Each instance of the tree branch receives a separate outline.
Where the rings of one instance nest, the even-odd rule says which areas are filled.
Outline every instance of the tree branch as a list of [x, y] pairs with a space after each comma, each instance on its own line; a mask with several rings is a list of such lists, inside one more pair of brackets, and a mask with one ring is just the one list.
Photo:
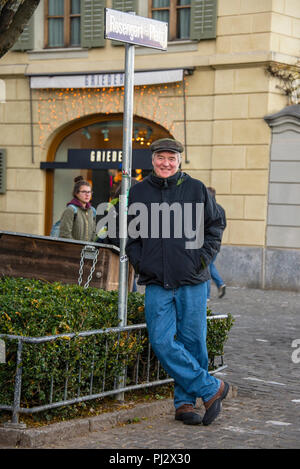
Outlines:
[[[0, 58], [12, 47], [19, 37], [23, 31], [29, 20], [34, 12], [40, 1], [41, 0], [24, 0], [22, 4], [20, 4], [16, 12], [12, 15], [11, 20], [9, 25], [8, 23], [5, 31], [3, 31], [2, 24], [5, 24], [4, 18], [7, 22], [7, 16], [2, 19], [2, 11], [0, 16], [1, 23], [0, 30], [1, 28], [0, 39]], [[6, 5], [5, 4], [2, 10], [5, 14], [5, 9]], [[7, 13], [10, 15], [12, 10]]]

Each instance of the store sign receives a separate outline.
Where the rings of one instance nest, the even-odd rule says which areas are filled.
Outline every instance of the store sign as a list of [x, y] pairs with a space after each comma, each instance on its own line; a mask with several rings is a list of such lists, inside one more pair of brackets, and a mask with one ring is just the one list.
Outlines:
[[105, 38], [142, 46], [163, 50], [167, 50], [168, 32], [168, 23], [126, 13], [117, 10], [113, 10], [106, 8], [105, 23]]
[[[120, 87], [124, 86], [125, 78], [125, 74], [121, 72], [111, 72], [107, 73], [95, 73], [76, 75], [64, 75], [42, 76], [30, 76], [30, 87], [33, 89], [52, 89], [57, 88], [61, 89], [80, 88], [103, 88]], [[170, 69], [168, 70], [154, 70], [134, 73], [134, 85], [137, 86], [158, 84], [179, 82], [183, 80], [183, 69]]]
[[[88, 168], [95, 169], [116, 168], [120, 169], [122, 165], [123, 150], [119, 149], [68, 149], [68, 162], [74, 168], [74, 164], [78, 168]], [[132, 169], [152, 169], [152, 162], [151, 151], [146, 149], [140, 150], [133, 150], [132, 161]]]
[[113, 163], [118, 162], [122, 162], [122, 150], [91, 150], [90, 153], [89, 158], [90, 162], [104, 162], [108, 163], [113, 162]]
[[[68, 162], [72, 167], [83, 168], [97, 169], [114, 168], [120, 169], [122, 165], [123, 150], [119, 149], [70, 149], [68, 152]], [[133, 150], [132, 159], [132, 169], [152, 169], [152, 161], [151, 152], [148, 148], [139, 150]]]
[[84, 83], [86, 88], [102, 87], [120, 87], [124, 86], [124, 79], [125, 75], [122, 73], [104, 73], [100, 74], [93, 74], [85, 75], [84, 78]]
[[[66, 162], [44, 162], [40, 163], [40, 168], [43, 169], [115, 169], [121, 169], [122, 163], [123, 151], [120, 149], [68, 149], [68, 158]], [[152, 155], [150, 149], [133, 149], [132, 158], [132, 169], [152, 169]]]

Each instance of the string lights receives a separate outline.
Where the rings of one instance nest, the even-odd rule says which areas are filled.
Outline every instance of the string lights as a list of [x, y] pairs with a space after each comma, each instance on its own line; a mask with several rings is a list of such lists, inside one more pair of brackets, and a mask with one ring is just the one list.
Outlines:
[[[123, 113], [124, 99], [124, 87], [112, 87], [110, 88], [89, 88], [77, 89], [73, 88], [61, 89], [44, 89], [34, 90], [34, 98], [37, 102], [37, 109], [39, 132], [39, 145], [43, 148], [46, 142], [53, 132], [57, 130], [60, 126], [80, 118], [93, 114], [101, 114], [108, 115], [118, 113]], [[182, 104], [182, 83], [170, 83], [172, 84], [148, 85], [139, 86], [135, 87], [134, 106], [134, 115], [144, 118], [162, 126], [171, 133], [176, 133], [176, 126], [180, 125], [183, 119]], [[147, 140], [147, 129], [144, 136], [139, 132], [139, 142], [142, 146]]]

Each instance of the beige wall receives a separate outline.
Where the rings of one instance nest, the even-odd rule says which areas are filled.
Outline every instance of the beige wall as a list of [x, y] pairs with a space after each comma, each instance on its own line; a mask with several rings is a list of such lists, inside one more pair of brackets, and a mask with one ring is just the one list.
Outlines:
[[6, 86], [6, 102], [0, 105], [1, 121], [0, 125], [1, 147], [7, 149], [7, 165], [6, 184], [7, 190], [6, 194], [0, 196], [0, 226], [2, 230], [16, 231], [28, 233], [43, 234], [44, 192], [44, 174], [40, 171], [38, 159], [32, 164], [31, 136], [30, 123], [30, 106], [28, 80], [15, 75], [5, 78]]
[[[217, 199], [225, 208], [228, 219], [228, 226], [224, 234], [224, 244], [264, 245], [268, 182], [268, 171], [270, 134], [268, 126], [264, 123], [263, 118], [269, 111], [269, 80], [262, 67], [244, 67], [229, 69], [220, 69], [210, 72], [196, 72], [188, 79], [190, 83], [187, 87], [187, 115], [189, 119], [187, 126], [187, 139], [189, 164], [184, 166], [187, 171], [215, 188], [217, 192]], [[204, 96], [199, 96], [200, 89]]]
[[[300, 47], [300, 0], [219, 0], [217, 39], [198, 43], [171, 44], [167, 53], [136, 47], [135, 70], [183, 67], [194, 67], [194, 74], [185, 78], [186, 90], [186, 117], [187, 157], [190, 163], [182, 165], [189, 174], [216, 188], [218, 200], [227, 211], [228, 225], [224, 235], [224, 244], [264, 246], [265, 241], [270, 143], [270, 129], [262, 118], [266, 115], [278, 111], [288, 103], [276, 86], [276, 82], [265, 73], [266, 64], [272, 61], [296, 65]], [[53, 73], [121, 70], [124, 66], [124, 48], [112, 46], [108, 41], [106, 48], [72, 53], [68, 51], [46, 52], [38, 49], [32, 53], [9, 53], [0, 60], [0, 78], [6, 83], [6, 103], [0, 103], [0, 124], [1, 146], [7, 149], [7, 193], [0, 196], [0, 229], [42, 234], [44, 227], [45, 173], [39, 169], [40, 162], [46, 160], [47, 150], [55, 133], [71, 120], [96, 112], [103, 113], [122, 112], [123, 98], [118, 92], [106, 92], [101, 97], [95, 92], [81, 91], [80, 99], [64, 92], [59, 97], [58, 93], [33, 91], [33, 118], [34, 152], [31, 146], [30, 101], [28, 78], [24, 78], [24, 73]], [[177, 139], [184, 140], [183, 87], [169, 84], [167, 88], [153, 87], [135, 93], [135, 113], [166, 127]]]

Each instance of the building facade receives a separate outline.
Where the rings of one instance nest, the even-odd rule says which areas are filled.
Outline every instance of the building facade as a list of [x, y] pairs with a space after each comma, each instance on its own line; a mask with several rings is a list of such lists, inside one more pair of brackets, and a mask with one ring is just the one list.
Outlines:
[[279, 86], [279, 81], [266, 70], [271, 66], [299, 71], [300, 35], [300, 4], [298, 0], [169, 0], [86, 0], [42, 0], [28, 26], [17, 43], [0, 61], [0, 100], [1, 130], [0, 153], [0, 230], [47, 235], [71, 196], [74, 176], [81, 174], [93, 183], [93, 205], [108, 199], [110, 187], [109, 169], [120, 169], [122, 154], [122, 131], [124, 100], [124, 44], [104, 39], [105, 7], [169, 22], [169, 39], [167, 51], [135, 46], [135, 79], [133, 145], [133, 171], [141, 169], [145, 175], [150, 170], [148, 145], [157, 138], [170, 136], [184, 142], [183, 170], [216, 189], [217, 201], [226, 209], [227, 221], [218, 265], [226, 283], [256, 287], [300, 290], [300, 113], [298, 109], [297, 79], [292, 104]]

